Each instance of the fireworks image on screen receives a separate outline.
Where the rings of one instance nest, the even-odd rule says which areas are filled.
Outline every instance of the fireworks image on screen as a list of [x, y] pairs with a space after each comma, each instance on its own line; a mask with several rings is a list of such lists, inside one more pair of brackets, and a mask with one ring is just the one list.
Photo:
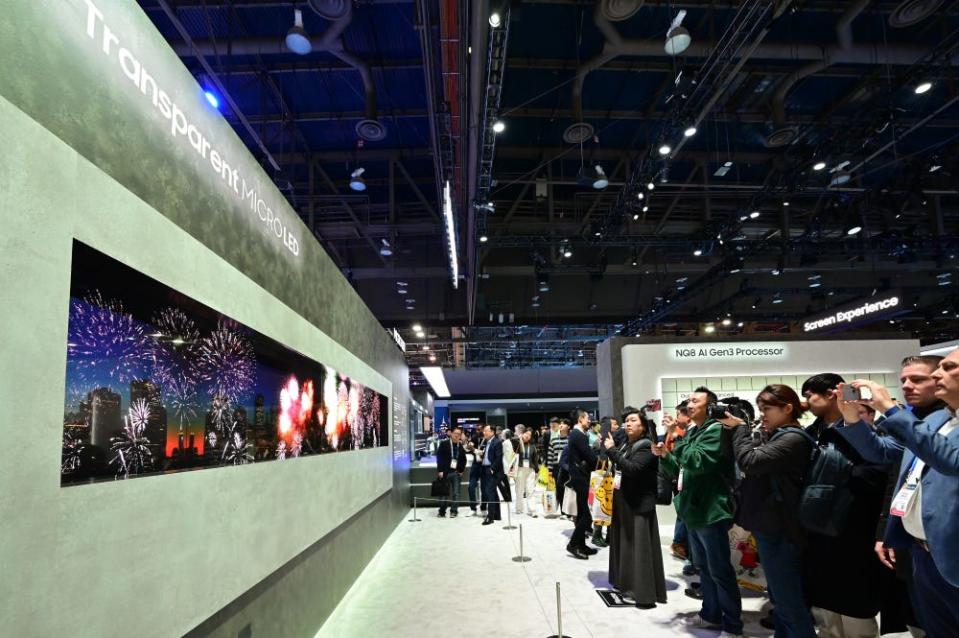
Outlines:
[[209, 393], [211, 397], [220, 397], [233, 403], [254, 386], [256, 368], [254, 350], [249, 340], [223, 323], [215, 331], [201, 339], [198, 347], [197, 370], [199, 378], [209, 384]]
[[300, 457], [387, 444], [386, 397], [317, 361], [81, 243], [74, 241], [70, 297], [61, 466], [61, 485]]
[[146, 423], [134, 419], [130, 413], [126, 419], [120, 435], [111, 439], [111, 450], [117, 455], [111, 460], [111, 464], [115, 466], [117, 475], [125, 477], [142, 473], [152, 469], [153, 461], [153, 454], [149, 447], [149, 441], [144, 435]]
[[126, 312], [119, 301], [105, 299], [99, 291], [94, 291], [83, 298], [73, 300], [71, 305], [68, 338], [68, 361], [81, 379], [91, 379], [103, 373], [110, 379], [120, 383], [125, 383], [140, 378], [150, 360], [150, 343], [142, 325]]

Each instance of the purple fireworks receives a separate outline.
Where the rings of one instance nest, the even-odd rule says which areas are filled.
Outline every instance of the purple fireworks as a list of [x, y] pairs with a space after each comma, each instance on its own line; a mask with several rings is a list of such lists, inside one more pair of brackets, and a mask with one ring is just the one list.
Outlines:
[[230, 403], [235, 403], [254, 386], [256, 365], [254, 350], [249, 340], [234, 330], [222, 323], [217, 329], [200, 341], [197, 351], [196, 370], [201, 380], [209, 384], [208, 392], [211, 397], [222, 397]]
[[150, 335], [152, 339], [153, 379], [162, 386], [169, 384], [177, 377], [183, 378], [192, 376], [192, 368], [199, 342], [200, 333], [194, 321], [178, 308], [168, 307], [156, 313], [151, 320], [156, 332]]
[[126, 312], [119, 301], [105, 299], [98, 290], [81, 299], [73, 299], [70, 310], [68, 337], [68, 362], [83, 380], [94, 379], [101, 371], [112, 380], [123, 383], [143, 378], [144, 369], [150, 362], [150, 344], [142, 325]]

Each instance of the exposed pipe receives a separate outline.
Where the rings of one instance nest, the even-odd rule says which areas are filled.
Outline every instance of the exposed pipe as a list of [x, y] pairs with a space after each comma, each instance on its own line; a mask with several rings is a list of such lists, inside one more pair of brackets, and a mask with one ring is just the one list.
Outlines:
[[785, 102], [790, 91], [800, 82], [804, 79], [829, 67], [837, 62], [837, 58], [842, 57], [837, 53], [851, 51], [853, 44], [851, 23], [862, 13], [872, 0], [856, 0], [847, 9], [838, 20], [835, 28], [839, 49], [824, 50], [821, 59], [813, 61], [801, 67], [781, 81], [772, 98], [772, 112], [775, 131], [767, 139], [767, 146], [782, 146], [792, 142], [796, 134], [794, 129], [786, 131]]
[[467, 220], [465, 242], [467, 257], [467, 305], [469, 326], [474, 324], [477, 300], [477, 262], [475, 229], [476, 225], [476, 211], [473, 203], [475, 199], [479, 173], [479, 150], [485, 94], [483, 89], [485, 77], [488, 31], [489, 0], [474, 0], [468, 4], [472, 13], [471, 33], [470, 38], [472, 53], [470, 57], [469, 80], [469, 110], [466, 114], [468, 125], [468, 154], [466, 206]]

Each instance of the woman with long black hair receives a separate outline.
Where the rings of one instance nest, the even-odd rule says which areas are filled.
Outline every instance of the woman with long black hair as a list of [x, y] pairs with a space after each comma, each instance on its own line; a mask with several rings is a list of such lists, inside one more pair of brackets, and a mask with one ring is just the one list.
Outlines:
[[651, 453], [655, 426], [635, 408], [627, 407], [621, 417], [628, 439], [620, 446], [616, 445], [610, 433], [603, 444], [616, 472], [619, 488], [614, 490], [613, 510], [610, 537], [609, 581], [618, 591], [633, 599], [638, 608], [649, 609], [667, 601], [664, 571], [656, 509], [658, 459]]

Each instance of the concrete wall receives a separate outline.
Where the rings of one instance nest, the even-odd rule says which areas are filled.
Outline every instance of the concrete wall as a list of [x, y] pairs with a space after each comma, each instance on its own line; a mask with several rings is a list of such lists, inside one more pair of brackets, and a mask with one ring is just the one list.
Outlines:
[[[196, 630], [195, 635], [312, 636], [407, 510], [409, 457], [404, 445], [261, 464], [62, 488], [59, 475], [72, 240], [76, 238], [248, 326], [391, 397], [393, 439], [407, 428], [408, 373], [401, 353], [219, 115], [197, 111], [195, 119], [256, 185], [299, 241], [297, 255], [275, 240], [249, 212], [164, 128], [169, 126], [115, 68], [100, 68], [84, 32], [86, 7], [82, 0], [14, 2], [0, 28], [0, 137], [5, 141], [0, 166], [0, 405], [4, 405], [0, 452], [0, 614], [3, 636], [175, 636]], [[114, 14], [111, 25], [183, 104], [197, 96], [192, 78], [132, 0], [97, 3]]]

